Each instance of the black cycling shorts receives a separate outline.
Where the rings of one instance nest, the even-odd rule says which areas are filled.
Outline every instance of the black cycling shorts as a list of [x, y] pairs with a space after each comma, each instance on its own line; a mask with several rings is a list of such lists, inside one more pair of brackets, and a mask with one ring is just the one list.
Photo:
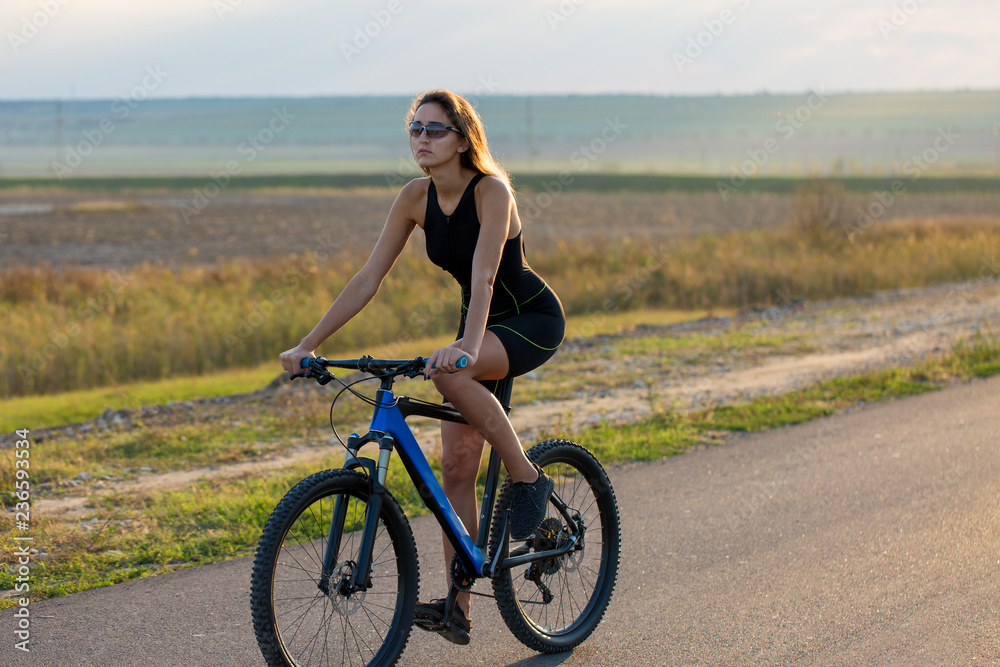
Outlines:
[[[487, 329], [496, 335], [506, 351], [509, 365], [508, 375], [501, 380], [481, 381], [498, 399], [503, 406], [508, 409], [513, 378], [527, 373], [541, 366], [553, 356], [564, 338], [566, 321], [562, 306], [553, 291], [546, 289], [546, 293], [533, 301], [531, 311], [504, 317], [488, 318]], [[465, 320], [463, 316], [456, 339], [464, 337]]]

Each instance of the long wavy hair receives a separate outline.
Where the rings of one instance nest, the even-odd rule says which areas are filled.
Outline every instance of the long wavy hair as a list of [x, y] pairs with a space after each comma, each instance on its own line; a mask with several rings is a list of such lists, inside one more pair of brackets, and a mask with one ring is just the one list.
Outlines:
[[[460, 154], [461, 165], [467, 169], [497, 177], [507, 185], [508, 189], [512, 191], [512, 180], [509, 174], [491, 154], [485, 134], [485, 126], [479, 114], [465, 98], [445, 89], [437, 89], [421, 93], [413, 101], [406, 117], [406, 126], [412, 121], [417, 110], [426, 103], [436, 103], [443, 108], [452, 126], [460, 130], [468, 142], [470, 148]], [[425, 174], [429, 174], [429, 169], [422, 168]]]

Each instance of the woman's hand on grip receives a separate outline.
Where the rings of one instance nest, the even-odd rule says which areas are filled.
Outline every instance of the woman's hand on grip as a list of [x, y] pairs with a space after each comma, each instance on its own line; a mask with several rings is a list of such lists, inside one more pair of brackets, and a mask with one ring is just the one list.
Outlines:
[[313, 356], [313, 351], [305, 348], [300, 345], [280, 354], [279, 357], [282, 367], [288, 373], [292, 374], [302, 371], [300, 364], [302, 359], [308, 357]]
[[[441, 373], [453, 373], [472, 366], [475, 364], [476, 356], [457, 347], [453, 346], [448, 346], [436, 350], [427, 361], [424, 373], [425, 379], [431, 379]], [[462, 358], [466, 359], [466, 363], [460, 364]]]

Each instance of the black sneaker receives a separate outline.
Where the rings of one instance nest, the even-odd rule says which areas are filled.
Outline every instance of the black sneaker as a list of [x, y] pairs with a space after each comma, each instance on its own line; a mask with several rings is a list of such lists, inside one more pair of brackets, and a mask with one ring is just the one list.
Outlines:
[[539, 477], [532, 483], [520, 482], [514, 483], [510, 491], [510, 500], [508, 506], [511, 512], [511, 537], [516, 540], [525, 540], [533, 534], [546, 516], [546, 509], [549, 498], [554, 488], [554, 480], [535, 465]]
[[450, 626], [445, 627], [443, 623], [446, 603], [446, 599], [436, 599], [429, 602], [417, 602], [414, 611], [414, 625], [426, 631], [435, 632], [451, 642], [460, 645], [466, 645], [470, 643], [471, 622], [457, 604]]

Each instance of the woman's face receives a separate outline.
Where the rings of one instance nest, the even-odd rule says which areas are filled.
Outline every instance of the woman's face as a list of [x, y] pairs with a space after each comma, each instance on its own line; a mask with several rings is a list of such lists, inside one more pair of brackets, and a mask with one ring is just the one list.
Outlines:
[[[415, 160], [420, 168], [428, 168], [444, 164], [453, 159], [458, 159], [458, 155], [468, 149], [468, 143], [463, 135], [449, 130], [445, 136], [438, 138], [430, 138], [425, 131], [414, 137], [410, 137], [411, 149]], [[414, 114], [413, 120], [423, 125], [438, 123], [448, 126], [453, 126], [444, 110], [438, 103], [429, 102], [420, 106]]]

